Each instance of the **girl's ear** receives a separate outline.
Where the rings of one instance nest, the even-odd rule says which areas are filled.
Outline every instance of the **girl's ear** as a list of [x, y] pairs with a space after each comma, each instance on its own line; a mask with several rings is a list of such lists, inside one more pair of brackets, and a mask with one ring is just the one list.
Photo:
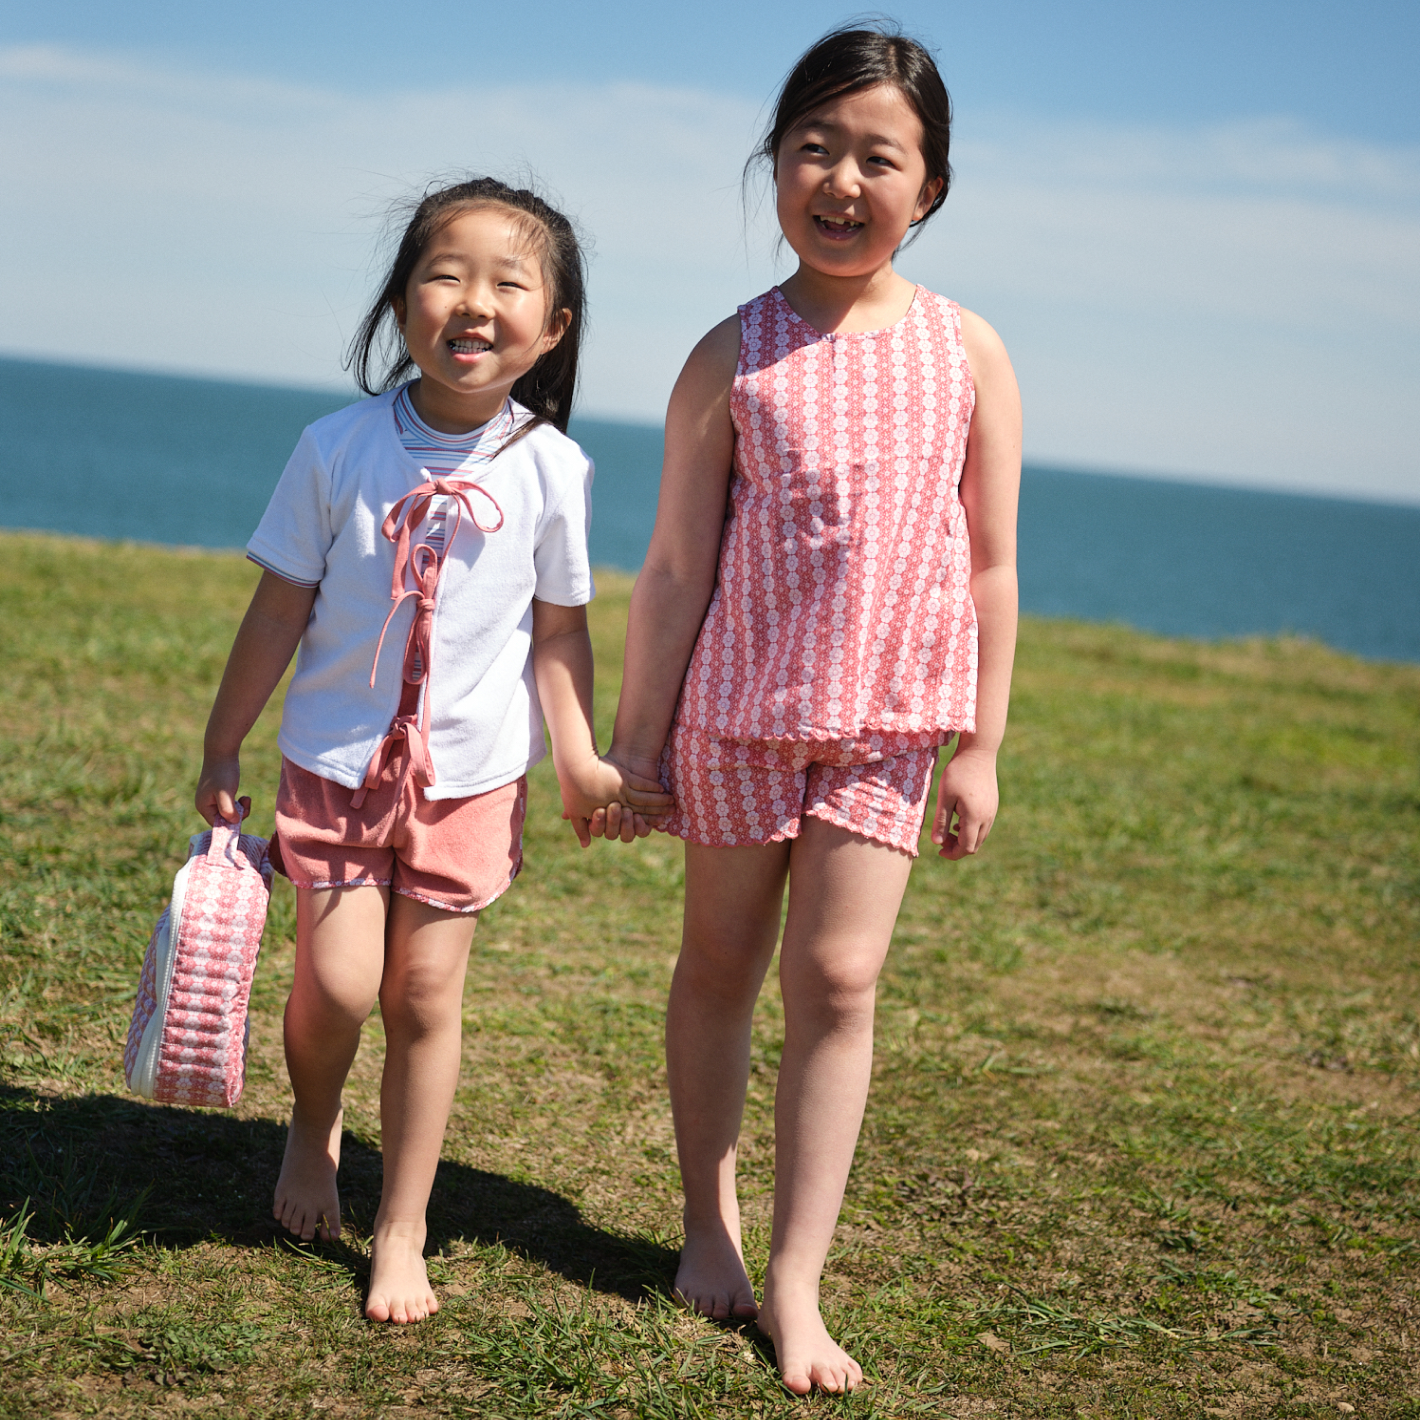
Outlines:
[[402, 336], [405, 329], [407, 310], [406, 300], [401, 296], [396, 296], [391, 299], [389, 304], [398, 329]]
[[551, 350], [557, 345], [566, 333], [570, 325], [572, 314], [571, 310], [566, 307], [553, 313], [543, 337], [543, 354]]
[[923, 186], [913, 217], [913, 223], [922, 220], [930, 209], [944, 185], [944, 179], [939, 176], [932, 179]]

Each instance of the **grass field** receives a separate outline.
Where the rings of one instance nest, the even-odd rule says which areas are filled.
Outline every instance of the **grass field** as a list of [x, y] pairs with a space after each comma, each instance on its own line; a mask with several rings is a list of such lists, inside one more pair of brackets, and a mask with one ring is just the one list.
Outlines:
[[[1420, 1100], [1420, 668], [1363, 663], [1296, 640], [1199, 645], [1095, 626], [1027, 620], [1002, 772], [1004, 809], [985, 856], [955, 867], [925, 856], [917, 866], [880, 991], [876, 1080], [824, 1293], [831, 1320], [871, 1378], [850, 1401], [789, 1399], [756, 1332], [686, 1317], [667, 1300], [678, 1239], [677, 1177], [660, 1052], [661, 1012], [678, 938], [680, 851], [666, 838], [582, 853], [558, 817], [550, 772], [536, 772], [523, 878], [480, 922], [468, 983], [464, 1075], [431, 1208], [431, 1267], [446, 1305], [431, 1323], [400, 1330], [360, 1319], [365, 1247], [379, 1189], [379, 1021], [372, 1021], [346, 1097], [345, 1240], [304, 1250], [278, 1240], [268, 1214], [288, 1106], [278, 1025], [292, 960], [292, 894], [277, 890], [256, 983], [248, 1090], [232, 1113], [155, 1107], [124, 1092], [120, 1056], [143, 948], [196, 820], [189, 804], [205, 714], [255, 571], [238, 558], [4, 534], [0, 544], [0, 1415], [410, 1416], [1311, 1416], [1420, 1417], [1420, 1191], [1416, 1126]], [[760, 1009], [743, 1161], [751, 1272], [765, 1261], [780, 1006], [772, 988]], [[602, 721], [612, 714], [629, 580], [607, 575], [594, 611]], [[244, 774], [266, 832], [278, 764], [270, 711], [251, 740]]]

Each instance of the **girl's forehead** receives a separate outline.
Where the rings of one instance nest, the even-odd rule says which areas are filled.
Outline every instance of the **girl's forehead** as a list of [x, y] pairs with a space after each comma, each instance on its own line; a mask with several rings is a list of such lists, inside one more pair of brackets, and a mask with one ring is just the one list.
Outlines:
[[442, 250], [474, 248], [487, 251], [497, 251], [508, 259], [535, 265], [540, 265], [542, 244], [540, 226], [526, 214], [497, 204], [485, 203], [461, 208], [450, 214], [430, 236], [422, 256], [427, 258]]
[[808, 111], [796, 120], [789, 131], [794, 132], [812, 128], [833, 128], [862, 132], [907, 146], [919, 149], [923, 135], [923, 125], [913, 105], [899, 87], [889, 84], [877, 84], [868, 88], [837, 95]]

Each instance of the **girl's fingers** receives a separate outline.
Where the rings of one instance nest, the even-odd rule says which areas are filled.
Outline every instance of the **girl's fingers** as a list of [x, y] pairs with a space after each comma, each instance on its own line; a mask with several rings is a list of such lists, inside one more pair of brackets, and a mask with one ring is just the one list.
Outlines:
[[931, 841], [939, 847], [945, 846], [951, 836], [950, 831], [952, 817], [958, 806], [956, 801], [948, 802], [939, 801], [935, 812], [931, 834]]
[[624, 786], [625, 797], [632, 804], [645, 807], [668, 806], [673, 802], [673, 796], [666, 792], [660, 784], [628, 779]]
[[593, 812], [589, 821], [589, 831], [592, 837], [601, 837], [605, 835], [607, 814], [605, 808], [598, 808]]

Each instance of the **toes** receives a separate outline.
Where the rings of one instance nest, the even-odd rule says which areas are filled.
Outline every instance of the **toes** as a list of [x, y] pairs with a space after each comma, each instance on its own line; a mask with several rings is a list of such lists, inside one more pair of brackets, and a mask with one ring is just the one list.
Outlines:
[[786, 1389], [797, 1395], [808, 1395], [813, 1388], [813, 1382], [808, 1373], [799, 1371], [797, 1372], [785, 1372], [782, 1377], [782, 1382]]

